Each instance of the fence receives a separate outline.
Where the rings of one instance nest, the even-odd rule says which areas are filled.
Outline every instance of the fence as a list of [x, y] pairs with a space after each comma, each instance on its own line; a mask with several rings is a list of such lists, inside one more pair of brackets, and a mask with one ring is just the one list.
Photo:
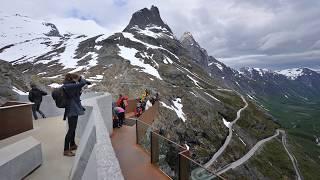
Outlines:
[[162, 172], [172, 179], [183, 180], [187, 180], [191, 179], [194, 180], [225, 179], [222, 177], [217, 175], [213, 172], [207, 169], [197, 162], [190, 157], [190, 153], [188, 149], [168, 139], [160, 134], [158, 130], [151, 125], [158, 112], [159, 105], [158, 101], [156, 104], [142, 114], [138, 119], [134, 119], [136, 123], [136, 143], [140, 145], [146, 152], [150, 154], [150, 162], [154, 165], [158, 167]]

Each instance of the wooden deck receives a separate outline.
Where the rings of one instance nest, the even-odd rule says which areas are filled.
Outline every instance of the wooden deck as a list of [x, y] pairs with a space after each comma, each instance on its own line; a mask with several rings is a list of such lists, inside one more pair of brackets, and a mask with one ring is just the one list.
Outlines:
[[135, 126], [128, 126], [124, 125], [120, 128], [115, 128], [111, 139], [113, 147], [120, 164], [121, 169], [125, 179], [130, 180], [140, 180], [144, 179], [161, 180], [165, 180], [170, 179], [166, 175], [155, 166], [151, 164], [150, 155], [145, 151], [138, 145], [136, 143], [136, 137]]

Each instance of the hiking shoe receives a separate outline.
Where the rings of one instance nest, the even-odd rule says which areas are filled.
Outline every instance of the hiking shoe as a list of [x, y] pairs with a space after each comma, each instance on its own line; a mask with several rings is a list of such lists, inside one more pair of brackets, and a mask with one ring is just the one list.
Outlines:
[[73, 151], [67, 150], [65, 151], [64, 151], [63, 155], [66, 156], [70, 157], [75, 156], [75, 153], [71, 152]]
[[77, 147], [77, 145], [72, 145], [70, 148], [71, 151], [76, 150], [77, 150], [78, 145]]

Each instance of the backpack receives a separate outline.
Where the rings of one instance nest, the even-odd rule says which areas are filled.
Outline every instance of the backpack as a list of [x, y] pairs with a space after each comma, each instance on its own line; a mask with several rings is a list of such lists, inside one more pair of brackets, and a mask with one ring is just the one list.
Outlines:
[[52, 98], [54, 99], [55, 103], [58, 108], [66, 108], [67, 104], [67, 96], [62, 87], [58, 88], [55, 88], [52, 92]]
[[33, 93], [30, 91], [28, 95], [28, 98], [30, 102], [34, 102]]

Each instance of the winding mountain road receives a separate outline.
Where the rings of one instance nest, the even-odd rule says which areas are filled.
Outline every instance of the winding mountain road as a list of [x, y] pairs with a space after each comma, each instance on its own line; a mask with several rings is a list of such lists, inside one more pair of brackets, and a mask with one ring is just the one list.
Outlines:
[[300, 173], [298, 166], [297, 161], [294, 156], [290, 153], [287, 147], [286, 136], [286, 135], [285, 131], [281, 130], [280, 131], [282, 134], [282, 143], [290, 159], [291, 160], [296, 173], [297, 179], [297, 180], [301, 180], [303, 179]]
[[[296, 173], [297, 179], [298, 180], [303, 180], [303, 179], [298, 168], [297, 162], [295, 158], [289, 151], [286, 146], [287, 145], [286, 140], [286, 134], [284, 130], [277, 129], [274, 135], [267, 138], [263, 139], [258, 142], [242, 157], [236, 161], [233, 162], [219, 169], [215, 172], [215, 175], [213, 175], [204, 169], [202, 168], [198, 168], [194, 169], [191, 173], [191, 176], [195, 179], [211, 179], [224, 173], [231, 169], [233, 169], [241, 165], [250, 159], [255, 153], [262, 145], [276, 137], [281, 133], [282, 135], [282, 143], [288, 155], [291, 160]], [[245, 106], [237, 111], [237, 116], [234, 121], [230, 122], [228, 126], [229, 130], [229, 134], [226, 139], [224, 143], [220, 148], [204, 166], [204, 168], [208, 169], [225, 150], [229, 143], [232, 138], [232, 126], [239, 120], [241, 116], [241, 112], [247, 108], [248, 104], [244, 97], [240, 95], [242, 99], [245, 104]]]
[[244, 163], [253, 156], [256, 151], [265, 143], [271, 140], [277, 136], [278, 136], [281, 130], [277, 129], [275, 134], [274, 135], [259, 141], [251, 148], [249, 152], [239, 159], [238, 160], [231, 163], [227, 165], [221, 169], [216, 172], [217, 175], [220, 175], [231, 169], [233, 169], [243, 164]]
[[225, 150], [229, 143], [232, 138], [233, 131], [232, 130], [232, 126], [239, 120], [241, 116], [241, 112], [247, 108], [248, 106], [248, 104], [244, 97], [241, 95], [240, 95], [242, 100], [245, 104], [246, 105], [237, 111], [237, 115], [234, 121], [230, 122], [229, 127], [229, 134], [226, 139], [224, 143], [220, 148], [212, 157], [204, 166], [205, 168], [209, 168], [216, 160]]

